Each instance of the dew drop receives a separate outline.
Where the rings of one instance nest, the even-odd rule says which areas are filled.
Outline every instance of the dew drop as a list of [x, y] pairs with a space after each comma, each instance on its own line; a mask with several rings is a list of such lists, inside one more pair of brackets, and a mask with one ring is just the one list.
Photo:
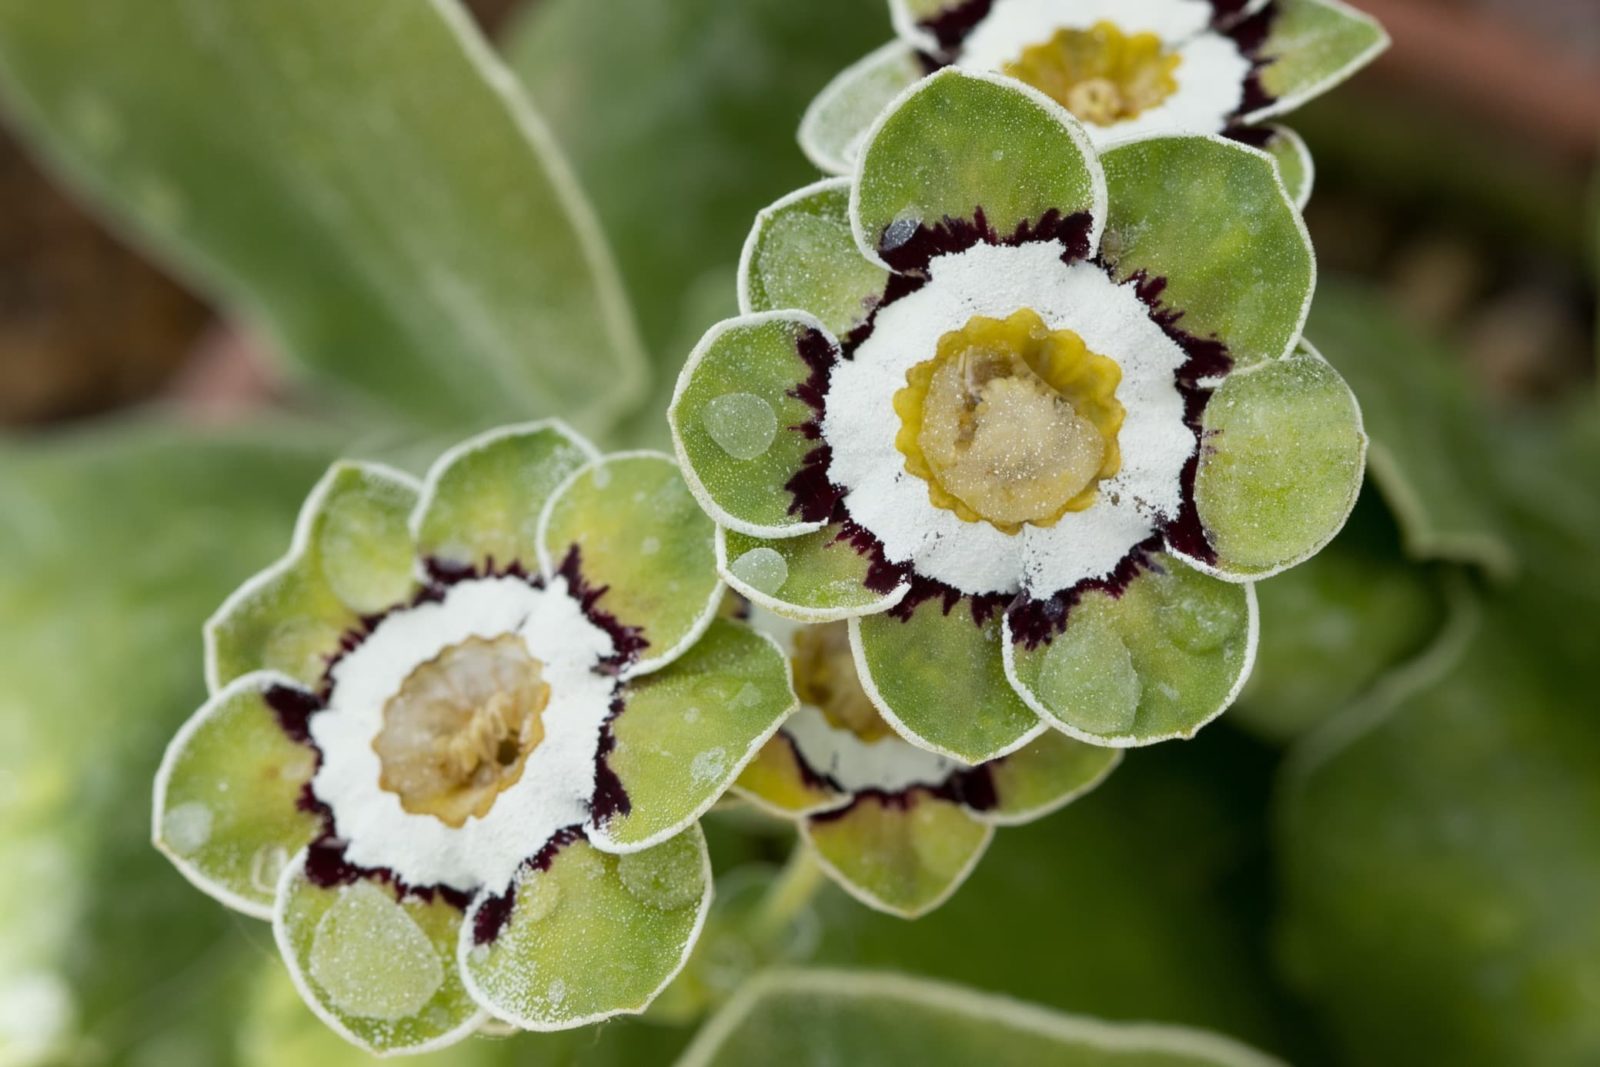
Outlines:
[[338, 899], [323, 915], [315, 927], [308, 963], [310, 974], [336, 1009], [350, 1016], [393, 1021], [410, 1017], [422, 1010], [441, 987], [445, 978], [443, 967], [425, 932], [389, 892], [368, 882], [358, 882], [341, 890]]
[[1089, 733], [1107, 736], [1125, 735], [1133, 729], [1144, 688], [1130, 652], [1120, 635], [1110, 626], [1092, 617], [1069, 621], [1066, 631], [1055, 639], [1044, 654], [1037, 689], [1045, 703], [1072, 726]]
[[1157, 591], [1163, 606], [1155, 615], [1158, 626], [1178, 647], [1197, 654], [1215, 651], [1237, 635], [1245, 625], [1246, 613], [1243, 603], [1228, 590], [1222, 595], [1207, 595], [1186, 586], [1182, 579], [1169, 576], [1162, 579]]
[[776, 593], [788, 580], [787, 564], [782, 555], [772, 548], [762, 546], [748, 550], [737, 558], [729, 568], [734, 577], [757, 591], [771, 595]]
[[536, 922], [546, 919], [555, 912], [560, 902], [561, 893], [560, 886], [555, 878], [543, 871], [533, 873], [516, 888], [515, 915], [518, 922]]
[[187, 802], [174, 807], [165, 812], [162, 821], [162, 838], [173, 851], [180, 855], [190, 855], [205, 846], [210, 839], [213, 823], [213, 812], [205, 804], [197, 802]]
[[758, 396], [743, 391], [716, 397], [707, 403], [702, 414], [702, 422], [708, 434], [729, 455], [738, 460], [752, 460], [766, 453], [775, 439], [779, 421], [770, 403]]
[[617, 873], [625, 888], [640, 902], [663, 911], [677, 910], [699, 899], [704, 891], [704, 874], [699, 850], [682, 835], [654, 848], [620, 856], [617, 861]]
[[566, 998], [567, 992], [566, 986], [563, 980], [557, 979], [550, 983], [546, 991], [546, 1000], [552, 1008], [559, 1008]]
[[640, 554], [647, 556], [658, 554], [661, 548], [661, 542], [659, 538], [652, 536], [648, 536], [642, 541], [640, 547]]

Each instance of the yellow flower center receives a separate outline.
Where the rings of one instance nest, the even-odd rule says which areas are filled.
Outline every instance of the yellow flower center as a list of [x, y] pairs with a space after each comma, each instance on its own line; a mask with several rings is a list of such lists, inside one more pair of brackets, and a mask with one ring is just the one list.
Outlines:
[[905, 457], [908, 472], [928, 482], [930, 501], [969, 522], [983, 520], [1012, 535], [1024, 525], [1051, 526], [1069, 511], [1083, 511], [1095, 502], [1100, 481], [1117, 473], [1121, 460], [1117, 438], [1126, 413], [1114, 395], [1122, 377], [1115, 361], [1095, 353], [1070, 329], [1051, 330], [1033, 310], [1023, 308], [1004, 320], [978, 316], [940, 338], [935, 355], [907, 371], [907, 384], [892, 401], [902, 423], [894, 444]]
[[849, 642], [847, 623], [838, 622], [806, 627], [796, 632], [793, 661], [795, 690], [801, 701], [818, 708], [832, 726], [849, 731], [865, 742], [871, 743], [892, 735], [893, 731], [881, 717], [860, 684]]
[[1125, 35], [1115, 24], [1102, 20], [1089, 29], [1061, 29], [1048, 41], [1025, 48], [1020, 57], [1003, 68], [1005, 73], [1043, 91], [1085, 122], [1106, 126], [1133, 118], [1163, 102], [1178, 89], [1174, 74], [1182, 58], [1165, 50], [1159, 36], [1146, 32]]
[[403, 808], [410, 813], [433, 815], [452, 827], [461, 827], [469, 816], [481, 817], [488, 813], [499, 794], [519, 780], [527, 759], [544, 737], [542, 715], [550, 700], [550, 686], [543, 678], [543, 663], [531, 656], [519, 635], [505, 635], [495, 639], [469, 638], [414, 669], [384, 708], [383, 725], [372, 745], [381, 762], [380, 787], [398, 795]]

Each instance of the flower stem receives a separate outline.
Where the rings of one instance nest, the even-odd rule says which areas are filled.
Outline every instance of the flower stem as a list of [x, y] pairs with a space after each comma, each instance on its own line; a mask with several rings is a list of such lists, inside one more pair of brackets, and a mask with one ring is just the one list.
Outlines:
[[811, 847], [803, 840], [797, 840], [783, 868], [768, 889], [754, 915], [751, 930], [761, 939], [778, 939], [808, 905], [824, 881], [824, 873]]

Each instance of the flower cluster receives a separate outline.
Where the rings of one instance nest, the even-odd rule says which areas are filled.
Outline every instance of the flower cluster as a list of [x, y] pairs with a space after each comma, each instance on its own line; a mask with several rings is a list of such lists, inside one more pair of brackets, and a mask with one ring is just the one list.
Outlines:
[[669, 457], [641, 452], [603, 457], [557, 423], [500, 430], [448, 452], [422, 483], [374, 464], [337, 464], [306, 503], [290, 554], [237, 591], [207, 625], [207, 675], [213, 697], [174, 738], [157, 777], [154, 818], [156, 842], [193, 883], [237, 910], [268, 919], [302, 996], [331, 1027], [369, 1050], [415, 1052], [449, 1043], [497, 1018], [530, 1029], [568, 1028], [646, 1006], [684, 964], [712, 894], [706, 848], [696, 823], [795, 705], [785, 661], [770, 640], [716, 615], [724, 593], [713, 567], [713, 535]]

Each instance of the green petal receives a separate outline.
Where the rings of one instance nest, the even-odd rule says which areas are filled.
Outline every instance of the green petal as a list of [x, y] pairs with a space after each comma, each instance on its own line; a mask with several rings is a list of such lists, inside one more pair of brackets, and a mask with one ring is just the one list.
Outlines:
[[1350, 77], [1387, 48], [1389, 38], [1377, 21], [1337, 0], [1275, 0], [1268, 36], [1256, 55], [1263, 64], [1258, 75], [1263, 89], [1275, 99], [1270, 104], [1242, 118], [1249, 123], [1290, 111]]
[[1359, 405], [1342, 377], [1304, 342], [1292, 357], [1248, 367], [1228, 375], [1206, 405], [1202, 420], [1204, 438], [1195, 485], [1196, 504], [1209, 541], [1219, 558], [1206, 569], [1224, 578], [1269, 577], [1314, 555], [1336, 535], [1354, 507], [1363, 479], [1366, 444]]
[[612, 850], [640, 848], [671, 836], [710, 807], [797, 704], [790, 681], [787, 660], [772, 641], [741, 624], [718, 619], [689, 651], [662, 670], [626, 684], [622, 711], [608, 724], [616, 745], [604, 758], [629, 797], [630, 810], [601, 824], [589, 834], [597, 846]]
[[724, 529], [718, 529], [717, 557], [719, 572], [732, 588], [754, 602], [778, 614], [801, 621], [823, 622], [886, 611], [901, 600], [910, 586], [904, 584], [884, 595], [865, 586], [871, 560], [841, 538], [841, 524], [832, 523], [814, 532], [782, 539], [763, 539]]
[[1267, 127], [1268, 138], [1262, 147], [1274, 160], [1278, 167], [1280, 177], [1297, 209], [1303, 211], [1311, 196], [1315, 174], [1314, 162], [1304, 141], [1295, 131], [1287, 127], [1274, 125]]
[[1001, 643], [1001, 621], [995, 617], [978, 626], [964, 600], [946, 613], [936, 598], [916, 606], [907, 620], [880, 614], [852, 620], [851, 634], [861, 681], [881, 713], [902, 736], [919, 746], [970, 764], [986, 762], [1014, 750], [1040, 734], [1045, 726], [1004, 680]]
[[591, 589], [603, 589], [597, 608], [615, 616], [623, 625], [637, 627], [648, 644], [644, 658], [632, 668], [635, 674], [658, 668], [680, 654], [709, 623], [719, 606], [723, 590], [715, 568], [715, 526], [696, 503], [673, 460], [659, 453], [641, 452], [608, 456], [579, 471], [550, 499], [540, 530], [542, 570], [551, 575], [576, 551], [583, 580]]
[[816, 850], [826, 869], [842, 887], [871, 907], [906, 918], [921, 916], [939, 906], [955, 891], [977, 863], [993, 834], [993, 829], [959, 805], [919, 788], [891, 797], [865, 793], [844, 809], [807, 819], [802, 825], [806, 838]]
[[793, 743], [780, 731], [766, 742], [736, 780], [733, 790], [776, 814], [787, 815], [807, 814], [837, 807], [849, 798], [804, 771]]
[[979, 813], [981, 818], [1001, 825], [1015, 825], [1035, 820], [1053, 812], [1093, 790], [1115, 769], [1122, 759], [1122, 751], [1076, 741], [1055, 730], [1047, 731], [1014, 753], [986, 765], [998, 804]]
[[298, 808], [302, 790], [316, 771], [316, 750], [288, 735], [266, 695], [275, 689], [306, 697], [286, 676], [261, 673], [239, 678], [197, 711], [171, 741], [156, 777], [153, 818], [154, 842], [192, 883], [231, 907], [258, 918], [270, 919], [279, 876], [291, 857], [311, 841], [321, 825], [317, 816]]
[[902, 92], [927, 73], [913, 48], [899, 40], [893, 40], [845, 69], [830, 82], [807, 108], [799, 129], [798, 138], [801, 149], [818, 168], [827, 173], [844, 174], [853, 166], [867, 132], [878, 115]]
[[1065, 216], [1088, 211], [1095, 221], [1091, 248], [1105, 214], [1106, 180], [1082, 129], [1060, 105], [1010, 79], [945, 68], [908, 91], [879, 121], [862, 151], [852, 209], [858, 242], [871, 258], [879, 259], [887, 235], [891, 246], [909, 237], [914, 225], [937, 225], [947, 218], [970, 219], [981, 206], [990, 226], [1004, 236], [1054, 210]]
[[242, 675], [259, 670], [279, 671], [306, 685], [316, 684], [345, 631], [358, 624], [362, 616], [379, 612], [409, 598], [416, 587], [415, 554], [407, 522], [419, 492], [411, 477], [374, 464], [343, 462], [335, 464], [314, 489], [302, 511], [289, 554], [245, 584], [206, 623], [207, 680], [213, 692]]
[[582, 839], [561, 846], [544, 870], [527, 869], [517, 877], [510, 916], [493, 941], [475, 945], [472, 926], [481, 903], [470, 910], [458, 950], [469, 987], [494, 1015], [530, 1030], [556, 1030], [581, 1026], [622, 1013], [641, 1013], [683, 967], [712, 900], [709, 857], [698, 825], [652, 849], [620, 856], [599, 851]]
[[778, 536], [817, 528], [791, 512], [794, 498], [786, 486], [817, 444], [796, 429], [811, 420], [816, 412], [795, 393], [812, 373], [801, 351], [811, 345], [837, 351], [837, 345], [811, 316], [797, 312], [773, 312], [726, 321], [712, 328], [693, 352], [681, 373], [668, 416], [685, 479], [701, 505], [720, 523], [754, 533]]
[[888, 272], [863, 257], [856, 243], [849, 216], [850, 179], [827, 179], [791, 193], [760, 212], [744, 247], [739, 276], [740, 306], [744, 314], [796, 308], [815, 316], [834, 336], [844, 336], [864, 322], [887, 284]]
[[429, 472], [415, 519], [417, 550], [422, 558], [483, 570], [491, 561], [496, 567], [519, 561], [530, 574], [538, 569], [537, 526], [543, 507], [554, 490], [581, 466], [597, 457], [592, 447], [563, 424], [554, 420], [495, 430], [458, 445], [440, 457]]
[[893, 974], [833, 970], [773, 971], [750, 980], [700, 1031], [676, 1067], [745, 1067], [752, 1064], [784, 1063], [787, 1067], [836, 1067], [843, 1064], [914, 1064], [920, 1067], [1036, 1067], [1045, 1063], [1059, 1067], [1284, 1067], [1281, 1063], [1229, 1039], [1190, 1028], [1142, 1023], [1107, 1023], [939, 982]]
[[1091, 743], [1127, 748], [1193, 735], [1232, 703], [1247, 675], [1257, 646], [1256, 604], [1252, 585], [1225, 582], [1198, 572], [1172, 556], [1161, 555], [1116, 598], [1102, 591], [1089, 591], [1071, 609], [1064, 632], [1032, 650], [1010, 641], [1009, 626], [1005, 645], [1006, 675], [1031, 707], [1069, 735]]
[[374, 1053], [420, 1052], [454, 1043], [473, 1032], [486, 1016], [465, 987], [457, 962], [457, 947], [463, 922], [462, 912], [439, 896], [397, 895], [393, 887], [378, 876], [362, 877], [348, 884], [328, 887], [316, 885], [305, 873], [306, 854], [302, 852], [286, 871], [274, 917], [274, 934], [296, 986], [313, 1011], [343, 1037]]
[[1307, 232], [1279, 177], [1277, 167], [1266, 154], [1220, 137], [1172, 136], [1133, 142], [1108, 150], [1103, 156], [1111, 207], [1101, 250], [1120, 281], [1137, 275], [1166, 281], [1159, 298], [1164, 308], [1183, 314], [1178, 326], [1192, 335], [1217, 338], [1226, 343], [1237, 366], [1286, 355], [1298, 338], [1308, 310], [1315, 277], [1315, 263]]

